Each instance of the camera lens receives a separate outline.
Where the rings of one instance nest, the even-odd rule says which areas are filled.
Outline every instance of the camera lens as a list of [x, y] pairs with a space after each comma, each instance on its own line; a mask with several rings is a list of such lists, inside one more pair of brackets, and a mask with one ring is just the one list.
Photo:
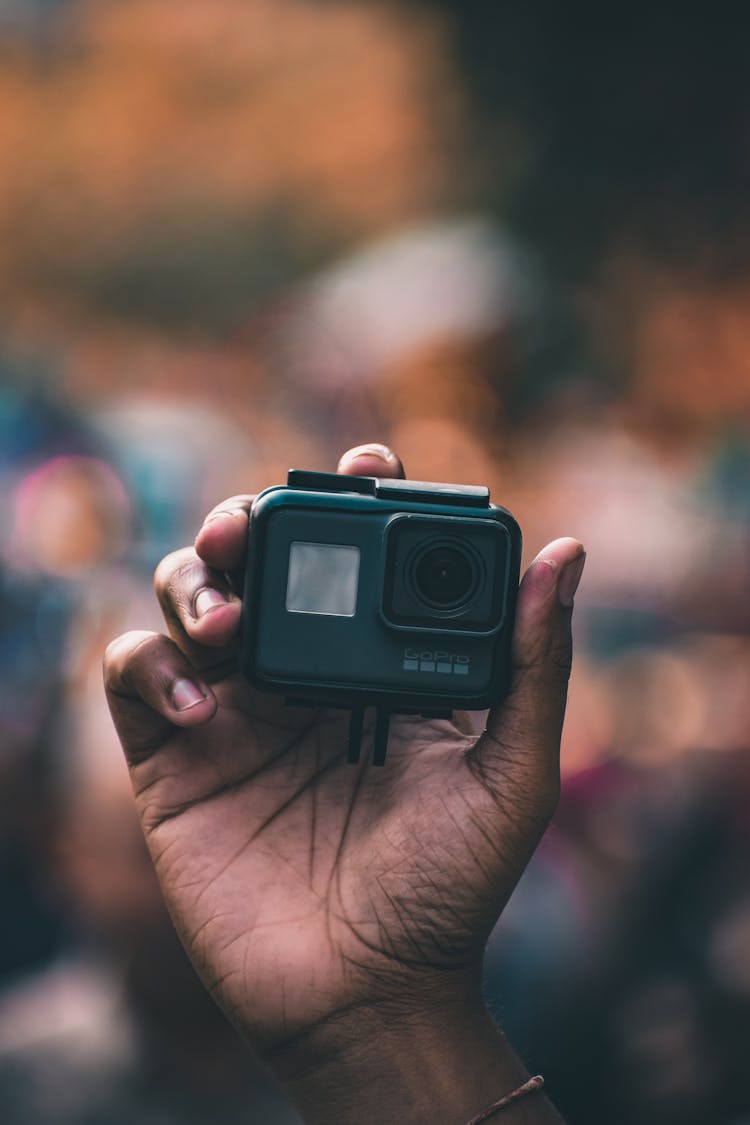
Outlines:
[[449, 543], [438, 543], [419, 551], [414, 561], [412, 573], [415, 592], [424, 602], [441, 609], [454, 608], [466, 602], [474, 593], [477, 582], [477, 569], [473, 559], [464, 549]]

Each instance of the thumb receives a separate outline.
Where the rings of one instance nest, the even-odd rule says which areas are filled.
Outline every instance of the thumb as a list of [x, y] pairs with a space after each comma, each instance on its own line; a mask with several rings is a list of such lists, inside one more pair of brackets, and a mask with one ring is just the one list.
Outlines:
[[528, 832], [537, 837], [528, 841], [532, 850], [556, 807], [559, 791], [559, 753], [572, 655], [571, 625], [573, 597], [581, 577], [586, 556], [582, 544], [573, 538], [556, 540], [543, 549], [525, 573], [519, 589], [512, 653], [511, 689], [503, 702], [490, 711], [486, 729], [471, 753], [472, 765], [500, 804], [514, 804], [508, 811], [516, 819], [521, 812]]

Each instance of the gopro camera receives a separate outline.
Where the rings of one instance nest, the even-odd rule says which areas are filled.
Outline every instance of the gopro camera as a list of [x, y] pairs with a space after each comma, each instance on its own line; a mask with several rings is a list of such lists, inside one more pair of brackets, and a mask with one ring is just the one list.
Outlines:
[[389, 713], [449, 715], [454, 708], [480, 710], [497, 702], [508, 689], [510, 648], [520, 567], [521, 531], [509, 511], [490, 503], [488, 488], [290, 470], [287, 485], [269, 488], [258, 495], [251, 510], [241, 649], [242, 671], [259, 690], [282, 693], [290, 703], [351, 708], [350, 759], [356, 760], [364, 707], [375, 706], [379, 716], [375, 761], [384, 761]]

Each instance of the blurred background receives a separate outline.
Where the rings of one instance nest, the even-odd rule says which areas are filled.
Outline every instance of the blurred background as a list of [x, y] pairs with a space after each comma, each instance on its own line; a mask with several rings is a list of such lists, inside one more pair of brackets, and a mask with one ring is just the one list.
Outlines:
[[487, 998], [534, 1073], [541, 1070], [570, 1125], [748, 1125], [746, 1050], [750, 1037], [750, 436], [750, 92], [745, 54], [750, 17], [722, 18], [690, 6], [514, 4], [493, 0], [327, 0], [0, 0], [0, 979], [0, 1100], [6, 1121], [52, 1125], [248, 1121], [297, 1121], [261, 1070], [249, 1073], [242, 1049], [193, 981], [163, 915], [138, 836], [98, 681], [102, 647], [124, 627], [158, 627], [149, 576], [162, 554], [192, 540], [206, 510], [225, 496], [281, 482], [289, 465], [332, 470], [345, 447], [375, 438], [393, 445], [413, 478], [487, 484], [524, 527], [526, 561], [558, 534], [579, 535], [590, 554], [576, 612], [576, 657], [563, 750], [564, 794], [554, 823], [488, 947]]

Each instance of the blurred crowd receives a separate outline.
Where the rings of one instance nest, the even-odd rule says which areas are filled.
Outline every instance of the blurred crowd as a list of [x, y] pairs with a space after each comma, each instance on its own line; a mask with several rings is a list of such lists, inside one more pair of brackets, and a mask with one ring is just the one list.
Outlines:
[[[593, 13], [565, 73], [569, 89], [537, 77], [574, 48], [551, 4], [549, 29], [499, 5], [188, 1], [175, 21], [170, 3], [0, 3], [0, 1107], [3, 1122], [46, 1125], [176, 1125], [177, 1122], [297, 1121], [260, 1066], [205, 997], [172, 934], [138, 833], [117, 745], [100, 694], [100, 661], [106, 642], [128, 627], [159, 628], [150, 572], [163, 554], [192, 540], [205, 512], [224, 496], [261, 489], [295, 467], [333, 470], [339, 453], [360, 441], [385, 440], [402, 456], [410, 477], [487, 485], [524, 528], [526, 562], [548, 540], [572, 533], [589, 550], [584, 582], [576, 599], [576, 642], [558, 815], [493, 935], [486, 957], [486, 996], [529, 1066], [540, 1071], [570, 1125], [749, 1125], [744, 1046], [750, 1041], [750, 289], [741, 254], [750, 219], [701, 168], [694, 200], [677, 191], [670, 225], [668, 164], [638, 108], [658, 105], [677, 179], [683, 163], [683, 123], [671, 94], [663, 107], [656, 72], [678, 77], [713, 48], [685, 19], [675, 40], [656, 16], [629, 81], [641, 84], [629, 103], [634, 161], [652, 160], [653, 181], [664, 196], [649, 210], [648, 165], [621, 186], [619, 196], [602, 173], [602, 155], [580, 143], [560, 158], [568, 118], [594, 132], [596, 91], [615, 125], [630, 120], [607, 80], [638, 41], [628, 24], [616, 36]], [[736, 157], [733, 126], [746, 104], [732, 104], [709, 148], [717, 183]], [[727, 39], [717, 88], [733, 97], [734, 55]], [[566, 207], [577, 183], [595, 211], [599, 188], [604, 216]], [[537, 103], [511, 57], [516, 36]], [[720, 200], [726, 229], [709, 229], [705, 215]], [[498, 42], [497, 67], [487, 66], [487, 42]], [[559, 201], [543, 177], [559, 172]]]

